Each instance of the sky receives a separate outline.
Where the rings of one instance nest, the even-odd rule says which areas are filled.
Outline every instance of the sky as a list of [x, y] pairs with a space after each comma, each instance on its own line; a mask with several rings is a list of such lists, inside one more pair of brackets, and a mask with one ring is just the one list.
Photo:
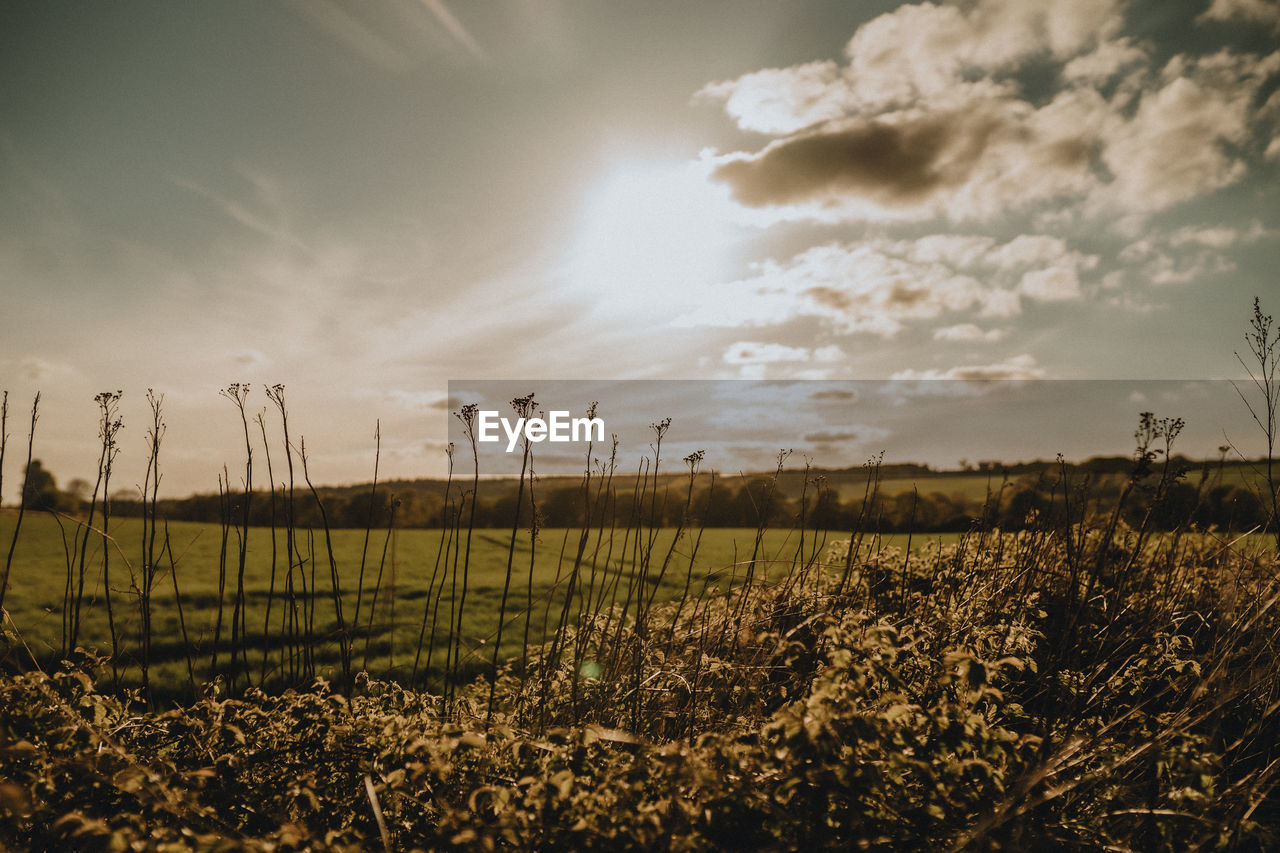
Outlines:
[[[263, 388], [284, 384], [293, 440], [303, 437], [317, 482], [364, 482], [372, 472], [376, 423], [384, 477], [442, 474], [451, 382], [512, 380], [1167, 380], [1187, 383], [1244, 376], [1237, 360], [1255, 294], [1275, 313], [1280, 255], [1280, 4], [1270, 0], [977, 0], [937, 3], [763, 1], [602, 3], [597, 0], [446, 0], [72, 3], [0, 1], [0, 388], [10, 392], [3, 497], [15, 497], [33, 394], [42, 393], [34, 452], [62, 482], [97, 470], [97, 392], [123, 390], [116, 484], [131, 488], [144, 474], [149, 388], [164, 396], [163, 494], [214, 490], [224, 462], [234, 471], [243, 459], [240, 415], [219, 389], [249, 382], [249, 416], [269, 405]], [[892, 429], [876, 427], [856, 442], [809, 442], [814, 455], [862, 457], [876, 444], [899, 460]], [[1024, 437], [1052, 417], [1026, 406], [972, 428], [986, 440], [1001, 422]], [[934, 462], [975, 455], [954, 431], [933, 450]]]

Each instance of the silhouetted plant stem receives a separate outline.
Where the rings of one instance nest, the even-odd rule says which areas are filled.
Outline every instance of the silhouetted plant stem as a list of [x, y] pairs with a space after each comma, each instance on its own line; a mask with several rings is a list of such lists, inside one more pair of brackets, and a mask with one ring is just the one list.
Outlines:
[[1236, 387], [1237, 392], [1246, 406], [1252, 418], [1261, 430], [1265, 438], [1266, 452], [1261, 486], [1268, 504], [1269, 520], [1278, 551], [1280, 548], [1280, 476], [1275, 469], [1275, 451], [1278, 435], [1277, 409], [1280, 404], [1280, 382], [1277, 378], [1277, 371], [1280, 367], [1280, 329], [1274, 326], [1273, 317], [1262, 312], [1259, 298], [1255, 296], [1249, 330], [1245, 334], [1246, 344], [1258, 373], [1236, 352], [1236, 357], [1246, 371], [1259, 399], [1257, 407]]
[[698, 451], [682, 459], [689, 468], [689, 482], [684, 506], [678, 523], [668, 547], [658, 574], [653, 583], [644, 607], [646, 619], [656, 600], [671, 563], [677, 547], [689, 525], [692, 506], [693, 489], [698, 467], [704, 455], [704, 451]]
[[[432, 623], [430, 639], [428, 645], [428, 666], [433, 656], [440, 606], [444, 586], [447, 579], [451, 591], [445, 637], [446, 646], [445, 655], [445, 663], [442, 669], [442, 700], [449, 694], [447, 682], [450, 672], [450, 656], [457, 589], [457, 582], [461, 552], [462, 503], [465, 499], [465, 494], [461, 494], [451, 513], [452, 522], [449, 531], [449, 538], [445, 551], [445, 569], [441, 576], [441, 584], [432, 615]], [[449, 551], [452, 546], [452, 561]]]
[[[530, 631], [533, 613], [533, 582], [541, 520], [539, 516], [535, 495], [536, 476], [532, 451], [529, 460], [529, 500], [530, 512], [529, 535], [529, 552], [524, 629], [521, 657], [520, 682], [516, 699], [517, 705], [523, 706], [524, 692], [528, 677], [530, 638]], [[545, 645], [546, 634], [544, 629], [539, 641]], [[554, 588], [547, 593], [549, 601], [554, 594]], [[557, 561], [557, 573], [562, 564]]]
[[159, 449], [165, 430], [162, 414], [163, 395], [158, 396], [148, 388], [147, 398], [152, 412], [152, 424], [148, 436], [148, 461], [142, 487], [142, 587], [139, 603], [141, 614], [142, 656], [142, 683], [143, 695], [151, 702], [150, 668], [152, 645], [152, 603], [154, 579], [159, 567], [155, 547], [158, 522], [157, 504], [160, 479], [159, 468]]
[[[385, 567], [394, 532], [395, 517], [399, 502], [395, 500], [393, 495], [387, 526], [386, 534], [379, 563], [375, 586], [370, 604], [367, 630], [362, 662], [362, 669], [368, 670], [368, 663], [370, 644], [374, 631], [376, 609], [382, 584]], [[389, 642], [393, 647], [394, 641], [394, 610], [392, 610], [392, 617], [389, 627]], [[394, 609], [394, 587], [389, 594], [389, 599]], [[393, 575], [394, 573], [394, 554], [393, 556]], [[389, 659], [388, 668], [392, 665]]]
[[[290, 677], [295, 679], [314, 675], [311, 622], [306, 594], [307, 587], [296, 525], [295, 480], [284, 385], [277, 384], [266, 390], [266, 394], [280, 414], [288, 477], [288, 485], [285, 501], [286, 558], [288, 562], [286, 589], [291, 640], [293, 651], [290, 656]], [[297, 588], [300, 584], [304, 600], [299, 604], [297, 597]]]
[[[700, 529], [693, 547], [684, 587], [675, 611], [671, 618], [672, 640], [668, 645], [668, 653], [670, 653], [681, 614], [687, 600], [691, 585], [693, 573], [693, 563], [703, 531]], [[693, 490], [700, 464], [705, 455], [705, 451], [701, 450], [684, 458], [690, 470], [690, 476], [687, 496], [682, 521], [682, 526], [689, 524], [692, 507]], [[712, 475], [714, 483], [714, 472]]]
[[245, 404], [250, 388], [249, 383], [232, 383], [220, 393], [235, 405], [241, 418], [245, 450], [245, 471], [240, 523], [237, 527], [238, 555], [235, 598], [232, 620], [230, 688], [235, 689], [240, 670], [237, 666], [237, 658], [245, 672], [246, 680], [251, 679], [245, 644], [247, 631], [247, 601], [244, 583], [247, 559], [247, 549], [252, 497], [252, 447]]
[[631, 732], [639, 731], [639, 716], [642, 705], [641, 688], [644, 655], [648, 634], [648, 614], [646, 604], [646, 584], [656, 535], [657, 513], [658, 472], [661, 458], [660, 453], [662, 440], [672, 421], [669, 417], [650, 425], [657, 437], [654, 445], [653, 488], [650, 505], [649, 532], [636, 583], [637, 590], [634, 646], [633, 653], [633, 674], [631, 716]]
[[193, 703], [197, 698], [192, 650], [185, 621], [184, 613], [177, 575], [177, 565], [178, 561], [173, 554], [167, 521], [165, 527], [163, 551], [168, 553], [168, 560], [178, 617], [180, 630], [182, 637], [190, 690]]
[[[492, 671], [490, 677], [490, 687], [486, 708], [485, 723], [486, 729], [491, 722], [496, 686], [501, 645], [505, 624], [506, 612], [512, 576], [517, 534], [519, 529], [525, 486], [525, 477], [528, 467], [530, 451], [527, 435], [523, 440], [522, 463], [519, 477], [505, 572], [492, 659]], [[527, 419], [535, 409], [533, 394], [511, 400], [511, 406], [520, 419]], [[527, 636], [528, 610], [526, 610], [526, 634], [524, 647], [527, 651], [528, 640]], [[531, 599], [529, 605], [530, 609], [532, 605]]]
[[[9, 583], [13, 557], [25, 514], [26, 504], [26, 484], [24, 479], [23, 490], [19, 500], [18, 513], [13, 534], [6, 558], [3, 578], [0, 578], [0, 611], [3, 611], [3, 606]], [[26, 466], [23, 471], [29, 472], [31, 467], [35, 429], [38, 418], [40, 395], [37, 391], [33, 400], [28, 441]], [[7, 421], [7, 390], [4, 396], [4, 416]], [[64, 656], [66, 651], [66, 644], [65, 639], [66, 633], [64, 628]], [[4, 427], [0, 424], [0, 435], [4, 435]]]
[[375, 422], [375, 461], [367, 515], [361, 554], [361, 558], [357, 584], [357, 594], [352, 624], [358, 628], [362, 601], [363, 588], [369, 539], [373, 525], [380, 459], [380, 421]]
[[[4, 460], [8, 442], [7, 424], [8, 414], [8, 390], [3, 390], [0, 394], [0, 506], [3, 506], [3, 484]], [[2, 607], [3, 595], [3, 589], [0, 587], [0, 607]]]
[[473, 459], [473, 477], [470, 509], [462, 568], [462, 580], [461, 591], [457, 601], [456, 623], [454, 628], [452, 646], [453, 650], [452, 669], [446, 685], [445, 712], [447, 716], [455, 691], [461, 656], [461, 649], [463, 638], [462, 629], [468, 585], [472, 538], [475, 522], [476, 503], [478, 499], [478, 484], [479, 472], [477, 438], [475, 431], [475, 421], [478, 411], [478, 404], [471, 403], [463, 406], [456, 415], [463, 424], [465, 433], [471, 448]]
[[[259, 687], [265, 686], [270, 655], [272, 651], [271, 632], [271, 614], [277, 580], [278, 554], [277, 532], [276, 491], [269, 443], [266, 431], [264, 409], [256, 414], [255, 419], [260, 428], [268, 474], [269, 496], [269, 525], [271, 548], [269, 583], [263, 626], [263, 651]], [[284, 664], [283, 657], [287, 649], [282, 646], [281, 653], [282, 657], [281, 666], [282, 671]], [[284, 633], [282, 625], [281, 639], [283, 643]]]
[[[594, 442], [589, 441], [586, 453], [586, 463], [582, 480], [583, 521], [564, 602], [553, 640], [553, 665], [558, 665], [561, 641], [565, 635], [568, 615], [578, 584], [579, 575], [592, 524], [591, 486], [591, 467]], [[570, 708], [572, 721], [576, 724], [577, 715], [579, 667], [578, 647], [575, 643], [571, 668]], [[521, 697], [527, 670], [528, 626], [526, 621], [525, 652], [526, 661], [522, 669]], [[595, 418], [598, 404], [593, 402], [588, 408], [587, 418]], [[584, 604], [580, 603], [578, 629], [580, 633], [583, 629], [581, 618]], [[533, 565], [531, 559], [529, 579], [531, 597], [532, 591]]]
[[[315, 612], [319, 596], [316, 574], [317, 570], [316, 552], [313, 528], [306, 528], [307, 554], [300, 562], [300, 576], [303, 580], [304, 611], [306, 624], [304, 646], [308, 662], [308, 677], [314, 678], [316, 674], [316, 662], [315, 651], [317, 639], [315, 628]], [[301, 566], [310, 565], [309, 580], [306, 572], [302, 571]]]
[[[615, 521], [613, 512], [615, 497], [611, 482], [616, 469], [618, 436], [613, 433], [611, 453], [607, 465], [602, 465], [594, 505], [598, 507], [597, 516], [600, 520], [596, 532], [596, 539], [593, 549], [587, 593], [584, 597], [578, 621], [582, 628], [575, 656], [575, 667], [580, 664], [594, 634], [608, 580], [608, 564], [612, 551], [612, 534]], [[600, 551], [603, 541], [606, 518], [609, 522], [609, 545], [604, 558], [604, 580], [597, 591], [597, 577], [601, 574], [598, 570], [601, 564]], [[584, 614], [589, 614], [589, 618], [584, 619]]]
[[344, 692], [350, 689], [351, 681], [350, 636], [343, 615], [343, 608], [340, 579], [333, 551], [330, 527], [323, 503], [309, 476], [307, 457], [305, 449], [305, 441], [300, 442], [300, 458], [303, 468], [304, 478], [320, 512], [330, 570], [332, 597], [337, 625], [337, 631], [344, 681]]
[[752, 554], [747, 564], [742, 593], [739, 598], [740, 604], [735, 614], [735, 618], [740, 619], [754, 582], [758, 562], [765, 535], [773, 510], [773, 500], [777, 487], [777, 483], [786, 460], [791, 454], [792, 450], [780, 450], [777, 455], [776, 467], [764, 490], [757, 508], [757, 528], [753, 544]]
[[862, 544], [867, 519], [878, 496], [883, 454], [868, 460], [863, 466], [867, 476], [864, 494], [857, 519], [852, 529], [841, 578], [835, 590], [835, 596], [843, 595], [851, 576], [855, 557]]
[[102, 514], [103, 586], [112, 651], [111, 658], [113, 687], [119, 688], [119, 655], [118, 634], [116, 629], [110, 579], [110, 537], [109, 533], [110, 511], [110, 478], [114, 462], [119, 450], [116, 437], [123, 424], [118, 415], [118, 402], [122, 392], [102, 392], [96, 397], [101, 409], [101, 433], [103, 452], [102, 488], [103, 492]]
[[220, 535], [218, 581], [218, 608], [215, 623], [211, 662], [211, 673], [216, 676], [218, 669], [219, 648], [221, 639], [224, 609], [229, 531], [231, 525], [229, 500], [227, 491], [229, 486], [227, 469], [225, 465], [218, 481], [219, 493], [219, 513]]
[[[452, 482], [455, 445], [451, 442], [446, 446], [447, 464], [447, 475], [442, 508], [442, 528], [432, 573], [427, 586], [427, 593], [410, 683], [416, 685], [428, 620], [431, 622], [431, 640], [433, 645], [438, 611], [444, 580], [442, 576], [440, 583], [440, 593], [436, 593], [433, 606], [433, 591], [443, 555], [446, 575], [448, 570], [446, 543], [451, 541], [454, 525], [450, 523], [449, 500]], [[429, 668], [431, 656], [429, 647], [427, 658], [427, 664]]]

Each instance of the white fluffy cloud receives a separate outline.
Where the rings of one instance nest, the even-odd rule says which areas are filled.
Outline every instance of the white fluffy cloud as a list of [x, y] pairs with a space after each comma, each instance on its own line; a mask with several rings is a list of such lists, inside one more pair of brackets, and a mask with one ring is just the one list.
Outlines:
[[[1233, 248], [1276, 238], [1278, 231], [1266, 228], [1257, 220], [1242, 226], [1214, 225], [1184, 226], [1167, 233], [1154, 233], [1132, 242], [1119, 252], [1118, 259], [1126, 265], [1128, 272], [1141, 281], [1154, 285], [1182, 285], [1206, 281], [1235, 269], [1237, 265], [1229, 253]], [[1122, 279], [1126, 274], [1118, 270], [1113, 275]]]
[[[1280, 70], [1280, 51], [1264, 57], [1225, 50], [1201, 57], [1176, 56], [1162, 68], [1151, 68], [1148, 48], [1123, 34], [1122, 0], [1090, 0], [1068, 4], [1042, 0], [979, 0], [971, 5], [908, 4], [863, 24], [848, 42], [844, 65], [828, 60], [760, 71], [704, 87], [699, 96], [719, 100], [741, 128], [779, 137], [756, 150], [718, 155], [715, 174], [744, 206], [772, 212], [779, 219], [851, 220], [918, 219], [983, 220], [1065, 199], [1091, 216], [1143, 214], [1161, 210], [1239, 181], [1247, 171], [1245, 149], [1270, 142], [1266, 110], [1256, 106], [1257, 95], [1269, 76]], [[1018, 74], [1029, 63], [1056, 63], [1057, 90], [1031, 97], [1019, 83]], [[1262, 17], [1256, 0], [1216, 1], [1210, 17]]]
[[1201, 16], [1199, 20], [1204, 21], [1214, 20], [1219, 21], [1240, 20], [1269, 24], [1280, 28], [1280, 4], [1272, 0], [1212, 0], [1210, 6]]
[[1134, 116], [1111, 115], [1102, 137], [1102, 160], [1115, 178], [1103, 192], [1122, 210], [1143, 212], [1159, 210], [1238, 181], [1246, 172], [1245, 160], [1235, 151], [1248, 143], [1254, 132], [1256, 113], [1253, 103], [1259, 88], [1268, 76], [1280, 70], [1280, 52], [1261, 59], [1224, 51], [1192, 61], [1177, 56], [1161, 71], [1158, 84], [1141, 92]]
[[1024, 235], [1003, 244], [985, 236], [942, 234], [911, 240], [874, 239], [855, 244], [829, 244], [808, 249], [784, 263], [769, 261], [757, 266], [755, 276], [713, 289], [704, 307], [677, 320], [680, 326], [769, 327], [800, 318], [814, 318], [838, 334], [868, 333], [891, 338], [911, 322], [933, 320], [967, 312], [992, 319], [1020, 314], [1023, 300], [1056, 301], [1081, 297], [1080, 273], [1095, 268], [1098, 258], [1075, 250], [1058, 237]]
[[840, 94], [847, 94], [839, 66], [833, 61], [819, 61], [789, 68], [760, 70], [734, 80], [711, 84], [703, 88], [696, 97], [724, 101], [725, 109], [743, 129], [772, 134], [792, 133], [810, 125], [838, 118], [845, 114], [852, 103]]
[[[1248, 180], [1270, 177], [1267, 159], [1280, 160], [1280, 50], [1222, 46], [1243, 28], [1214, 21], [1280, 21], [1280, 5], [1270, 0], [1214, 0], [1205, 14], [1179, 7], [1189, 31], [1174, 42], [1156, 43], [1160, 27], [1138, 34], [1131, 0], [956, 0], [905, 4], [866, 22], [852, 33], [842, 56], [763, 70], [705, 86], [697, 99], [719, 103], [740, 129], [756, 134], [730, 150], [705, 152], [701, 164], [757, 226], [787, 223], [778, 233], [789, 241], [803, 238], [806, 223], [820, 223], [822, 244], [756, 265], [738, 281], [712, 288], [703, 305], [680, 316], [676, 325], [771, 330], [782, 342], [803, 348], [801, 335], [867, 335], [890, 339], [912, 329], [941, 344], [995, 344], [1017, 325], [1039, 325], [1069, 315], [1061, 306], [1090, 298], [1098, 311], [1163, 311], [1155, 286], [1201, 283], [1248, 266], [1232, 250], [1268, 235], [1268, 229], [1231, 218], [1197, 227], [1182, 226], [1203, 202], [1206, 216], [1221, 216], [1224, 199], [1240, 197]], [[1028, 353], [1013, 359], [927, 371], [916, 378], [1035, 377], [1046, 372]], [[832, 241], [838, 227], [856, 233], [870, 225], [870, 236]], [[767, 341], [768, 332], [743, 336]]]

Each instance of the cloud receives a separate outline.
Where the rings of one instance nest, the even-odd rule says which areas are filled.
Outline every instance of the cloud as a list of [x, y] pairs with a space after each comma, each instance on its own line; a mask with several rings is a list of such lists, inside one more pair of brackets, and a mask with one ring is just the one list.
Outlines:
[[1265, 228], [1259, 220], [1255, 220], [1243, 227], [1235, 227], [1218, 224], [1212, 225], [1190, 225], [1182, 227], [1170, 233], [1167, 238], [1167, 244], [1172, 247], [1199, 246], [1220, 250], [1230, 248], [1243, 244], [1255, 243], [1264, 239], [1273, 239], [1280, 235], [1280, 230]]
[[1120, 278], [1128, 274], [1146, 283], [1157, 285], [1182, 285], [1218, 276], [1236, 269], [1237, 265], [1228, 252], [1233, 249], [1277, 237], [1277, 230], [1264, 227], [1260, 221], [1255, 220], [1242, 226], [1212, 225], [1187, 225], [1165, 233], [1156, 232], [1130, 243], [1119, 252], [1118, 259], [1129, 266], [1128, 270], [1114, 273]]
[[423, 0], [424, 5], [434, 14], [446, 31], [476, 59], [483, 61], [487, 60], [487, 55], [467, 29], [449, 9], [443, 0]]
[[945, 100], [967, 83], [1013, 70], [1029, 59], [1045, 56], [1063, 62], [1113, 35], [1121, 26], [1122, 0], [1085, 0], [1068, 4], [1046, 0], [980, 0], [965, 7], [932, 4], [904, 5], [861, 26], [844, 50], [849, 61], [847, 73], [863, 111], [876, 111], [910, 102]]
[[1226, 273], [1236, 269], [1236, 263], [1219, 254], [1206, 251], [1202, 251], [1189, 257], [1175, 258], [1168, 255], [1158, 255], [1146, 264], [1139, 273], [1145, 280], [1154, 285], [1183, 285]]
[[1158, 84], [1141, 92], [1132, 118], [1112, 114], [1100, 139], [1102, 160], [1115, 178], [1098, 196], [1120, 210], [1144, 212], [1156, 211], [1221, 188], [1242, 179], [1248, 167], [1237, 149], [1248, 144], [1255, 131], [1255, 96], [1266, 77], [1280, 70], [1280, 52], [1263, 58], [1224, 51], [1197, 59], [1173, 58], [1160, 73]]
[[[1280, 68], [1280, 53], [1260, 56], [1223, 50], [1206, 56], [1176, 55], [1161, 68], [1152, 67], [1149, 46], [1122, 34], [1124, 2], [1108, 0], [1064, 4], [1041, 0], [981, 0], [967, 5], [905, 5], [861, 25], [847, 45], [844, 65], [828, 60], [763, 70], [703, 87], [698, 98], [720, 100], [740, 128], [779, 136], [759, 149], [715, 155], [713, 176], [727, 185], [738, 203], [781, 220], [852, 221], [876, 219], [978, 221], [1067, 202], [1080, 215], [1097, 218], [1156, 212], [1236, 183], [1247, 173], [1251, 152], [1280, 155], [1280, 144], [1267, 135], [1271, 108], [1258, 105], [1258, 91]], [[1255, 2], [1218, 4], [1235, 15], [1261, 15]], [[1032, 69], [1041, 81], [1046, 66], [1056, 73], [1052, 88], [1028, 83]], [[1047, 292], [1071, 292], [1064, 273]]]
[[743, 341], [733, 344], [725, 351], [723, 359], [726, 363], [736, 365], [753, 365], [780, 362], [805, 362], [832, 363], [844, 359], [844, 353], [839, 347], [833, 345], [814, 349], [787, 346], [775, 343], [760, 343]]
[[237, 367], [252, 370], [261, 370], [273, 365], [273, 359], [259, 349], [249, 348], [240, 351], [231, 356], [229, 361]]
[[1081, 294], [1077, 270], [1074, 266], [1063, 264], [1030, 271], [1022, 276], [1018, 286], [1018, 292], [1041, 301], [1060, 301], [1077, 299]]
[[937, 328], [932, 333], [932, 340], [952, 342], [997, 342], [1005, 336], [1005, 331], [1001, 329], [994, 329], [984, 330], [973, 323], [967, 323]]
[[811, 443], [829, 444], [850, 442], [859, 440], [860, 436], [858, 433], [845, 431], [838, 432], [824, 431], [820, 431], [804, 435], [804, 441]]
[[1197, 18], [1197, 22], [1239, 20], [1270, 24], [1280, 29], [1280, 5], [1273, 0], [1213, 0], [1208, 9]]
[[241, 226], [279, 245], [308, 252], [312, 249], [295, 234], [287, 191], [281, 182], [271, 175], [239, 165], [234, 169], [251, 190], [249, 201], [237, 199], [180, 177], [170, 178], [174, 185], [204, 198], [224, 215]]
[[294, 12], [325, 33], [339, 44], [374, 67], [391, 74], [403, 73], [413, 67], [415, 60], [403, 50], [332, 0], [287, 0], [289, 6]]
[[1111, 41], [1102, 42], [1091, 52], [1075, 57], [1063, 66], [1060, 76], [1067, 81], [1095, 85], [1107, 83], [1125, 71], [1145, 63], [1148, 59], [1148, 52], [1143, 48], [1124, 36]]
[[379, 401], [384, 399], [397, 408], [412, 411], [430, 410], [451, 412], [460, 409], [464, 402], [460, 397], [444, 395], [437, 391], [430, 391], [391, 389], [384, 394], [370, 393], [370, 398]]
[[942, 217], [957, 221], [984, 220], [1063, 197], [1084, 198], [1100, 184], [1095, 167], [1096, 132], [1104, 125], [1110, 107], [1097, 93], [1070, 92], [1039, 108], [1011, 98], [977, 98], [946, 112], [912, 109], [833, 122], [772, 142], [756, 153], [735, 153], [714, 157], [712, 177], [728, 186], [735, 200], [753, 211], [769, 211], [775, 220], [845, 221], [892, 218], [906, 220]]
[[826, 245], [807, 250], [784, 265], [770, 262], [761, 266], [758, 276], [726, 286], [727, 294], [714, 294], [694, 324], [737, 326], [773, 325], [797, 317], [815, 317], [842, 333], [866, 332], [890, 337], [898, 333], [906, 320], [933, 318], [945, 312], [979, 309], [1002, 315], [1018, 309], [1002, 297], [1001, 292], [941, 264], [920, 264], [870, 245]]
[[851, 390], [837, 389], [828, 389], [815, 392], [809, 395], [809, 399], [816, 400], [834, 400], [844, 402], [850, 402], [855, 400], [859, 397], [856, 392]]
[[1028, 354], [1022, 354], [994, 364], [957, 366], [944, 370], [931, 369], [922, 371], [906, 370], [895, 373], [890, 377], [894, 380], [912, 381], [929, 380], [955, 380], [976, 381], [999, 380], [1023, 380], [1044, 378], [1046, 372], [1037, 365], [1036, 359]]
[[808, 249], [784, 263], [768, 261], [755, 267], [755, 276], [710, 289], [703, 307], [679, 317], [676, 326], [773, 327], [800, 318], [814, 318], [838, 334], [868, 333], [888, 338], [899, 334], [908, 322], [931, 320], [968, 312], [983, 317], [1010, 317], [1022, 312], [1022, 300], [1057, 301], [1083, 297], [1080, 274], [1096, 267], [1099, 258], [1076, 251], [1060, 238], [1041, 235], [1024, 235], [1003, 243], [982, 236], [941, 234], [911, 240], [873, 239], [853, 244], [829, 244]]
[[841, 84], [840, 68], [834, 61], [818, 61], [783, 69], [773, 68], [750, 73], [735, 80], [709, 84], [695, 94], [695, 100], [722, 100], [726, 110], [743, 129], [773, 134], [792, 133], [814, 124], [842, 117], [849, 105], [838, 94]]
[[857, 196], [887, 208], [918, 205], [945, 187], [956, 186], [969, 178], [995, 127], [995, 121], [982, 115], [895, 116], [887, 120], [862, 121], [773, 143], [758, 154], [730, 157], [715, 170], [713, 177], [728, 184], [739, 202], [754, 207], [812, 202], [827, 206], [845, 196]]
[[421, 0], [417, 3], [377, 4], [355, 4], [339, 3], [334, 0], [286, 0], [287, 8], [349, 53], [371, 67], [391, 75], [400, 75], [419, 67], [428, 56], [455, 53], [460, 46], [470, 60], [487, 61], [489, 57], [471, 33], [442, 0]]
[[77, 370], [69, 365], [37, 356], [25, 356], [19, 359], [8, 359], [0, 361], [0, 365], [5, 365], [10, 369], [14, 369], [17, 375], [23, 379], [33, 382], [42, 382], [55, 379], [63, 379], [76, 374]]

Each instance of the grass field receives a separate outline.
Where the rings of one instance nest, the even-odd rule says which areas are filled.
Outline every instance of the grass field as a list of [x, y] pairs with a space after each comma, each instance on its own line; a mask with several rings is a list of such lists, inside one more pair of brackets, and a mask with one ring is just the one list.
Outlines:
[[[1000, 472], [974, 472], [949, 471], [921, 477], [887, 477], [881, 480], [877, 490], [880, 495], [891, 497], [917, 490], [922, 494], [939, 492], [949, 497], [980, 504], [991, 494], [1001, 490], [1003, 478]], [[1215, 463], [1210, 463], [1209, 485], [1226, 485], [1247, 488], [1253, 488], [1258, 482], [1258, 473], [1250, 463], [1232, 462], [1222, 466], [1220, 471]], [[827, 485], [836, 491], [842, 501], [859, 500], [865, 495], [867, 484], [866, 475], [861, 471], [830, 472], [825, 475]], [[1117, 486], [1122, 485], [1128, 473], [1122, 472], [1108, 475], [1094, 475], [1097, 482], [1108, 481]], [[1203, 462], [1200, 467], [1193, 467], [1187, 475], [1188, 482], [1195, 483], [1200, 479]], [[1044, 469], [1050, 473], [1050, 482], [1056, 475], [1053, 462], [1044, 462]], [[798, 487], [784, 478], [782, 482], [793, 493], [798, 491]], [[1019, 480], [1020, 476], [1010, 476], [1010, 483]]]
[[[371, 531], [367, 543], [364, 530], [334, 530], [331, 535], [345, 622], [359, 618], [352, 646], [353, 667], [404, 677], [412, 671], [425, 617], [428, 623], [421, 667], [435, 673], [443, 664], [443, 641], [459, 596], [452, 586], [452, 561], [457, 560], [460, 581], [466, 542], [457, 550], [442, 530]], [[500, 658], [516, 657], [524, 646], [527, 614], [530, 640], [536, 643], [555, 626], [575, 556], [579, 531], [543, 529], [533, 549], [532, 607], [530, 611], [530, 546], [527, 528], [518, 532], [512, 552], [510, 530], [478, 529], [473, 532], [462, 630], [463, 668], [479, 668], [491, 659], [510, 550], [512, 575]], [[744, 573], [757, 531], [746, 528], [686, 531], [673, 543], [675, 530], [658, 530], [650, 547], [648, 532], [619, 531], [592, 531], [583, 559], [573, 613], [582, 605], [621, 603], [649, 548], [648, 588], [661, 575], [657, 601], [682, 594], [690, 577], [691, 596], [699, 594], [705, 582], [725, 586]], [[159, 688], [175, 689], [187, 680], [183, 621], [199, 680], [211, 663], [218, 611], [222, 531], [218, 525], [176, 522], [167, 526], [183, 611], [180, 620], [167, 551], [154, 582], [152, 682]], [[15, 553], [6, 604], [14, 625], [37, 658], [48, 659], [61, 651], [63, 598], [68, 575], [68, 551], [79, 537], [76, 522], [40, 513], [25, 517]], [[275, 591], [271, 596], [273, 552], [269, 529], [249, 528], [245, 577], [247, 647], [253, 671], [259, 672], [267, 649], [267, 680], [284, 664], [277, 644], [286, 616], [286, 534], [275, 532]], [[137, 661], [140, 643], [141, 523], [134, 518], [111, 523], [109, 568], [117, 636], [125, 659]], [[337, 627], [324, 531], [299, 531], [294, 590], [299, 609], [313, 602], [317, 635], [334, 635]], [[103, 583], [102, 536], [91, 534], [86, 558], [85, 600], [80, 645], [108, 652], [111, 645]], [[821, 550], [831, 534], [807, 532], [802, 549], [797, 531], [766, 531], [758, 563], [781, 571]], [[239, 533], [232, 527], [225, 551], [222, 644], [229, 639], [238, 567]], [[340, 661], [335, 639], [319, 647], [320, 670], [334, 677]], [[11, 542], [16, 515], [0, 513], [0, 544]], [[906, 536], [885, 536], [880, 546], [904, 545]], [[269, 596], [272, 601], [270, 637], [264, 631]], [[135, 682], [138, 672], [125, 670], [124, 682]], [[436, 639], [430, 642], [433, 613]]]

